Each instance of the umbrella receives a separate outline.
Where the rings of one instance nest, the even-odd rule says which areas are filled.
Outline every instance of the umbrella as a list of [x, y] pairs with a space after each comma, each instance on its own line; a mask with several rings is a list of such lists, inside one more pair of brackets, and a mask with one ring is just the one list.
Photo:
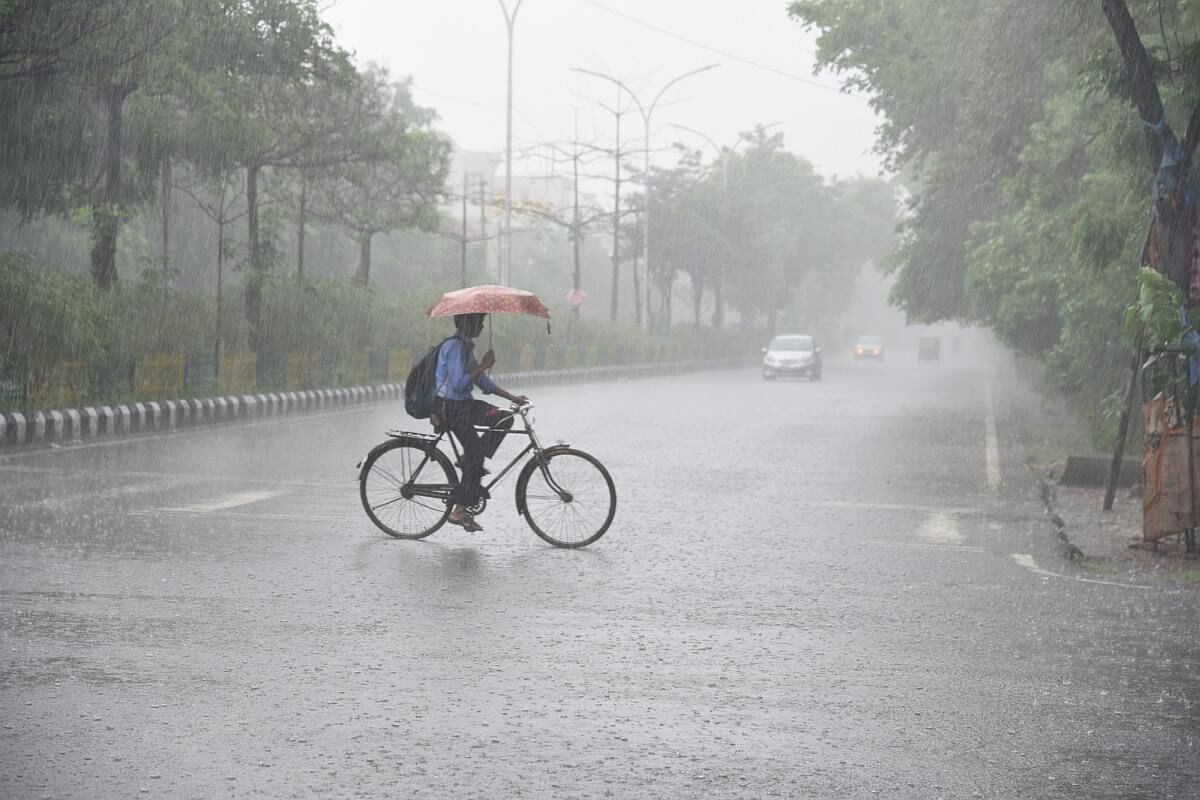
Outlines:
[[549, 319], [549, 311], [536, 295], [528, 291], [497, 285], [481, 285], [448, 292], [429, 310], [428, 314], [431, 318], [476, 313], [514, 313], [531, 315]]
[[[547, 333], [550, 333], [549, 310], [535, 294], [528, 291], [505, 286], [488, 284], [460, 289], [445, 293], [440, 300], [429, 309], [428, 316], [432, 318], [451, 316], [461, 314], [484, 313], [484, 314], [505, 313], [527, 314], [547, 319]], [[489, 326], [489, 346], [491, 341], [491, 327]]]

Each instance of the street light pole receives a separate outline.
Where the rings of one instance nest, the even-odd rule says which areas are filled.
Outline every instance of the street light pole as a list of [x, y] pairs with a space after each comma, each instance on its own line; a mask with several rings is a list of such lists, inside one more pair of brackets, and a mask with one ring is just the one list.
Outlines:
[[[511, 246], [512, 206], [512, 141], [513, 57], [513, 41], [516, 18], [523, 0], [517, 0], [510, 14], [505, 0], [498, 0], [504, 14], [507, 29], [508, 43], [507, 68], [506, 137], [505, 219], [504, 257], [498, 267], [499, 283], [503, 285], [511, 281], [511, 264], [512, 250]], [[507, 280], [505, 280], [505, 271], [507, 267]]]
[[718, 63], [713, 63], [676, 76], [665, 84], [658, 92], [648, 106], [642, 104], [634, 91], [623, 82], [607, 74], [582, 68], [570, 68], [574, 71], [605, 79], [617, 85], [629, 94], [638, 109], [643, 121], [645, 134], [643, 147], [644, 189], [644, 212], [642, 216], [642, 238], [643, 260], [646, 279], [645, 293], [646, 299], [646, 318], [647, 330], [652, 330], [652, 313], [650, 305], [651, 264], [649, 254], [650, 226], [649, 222], [651, 186], [650, 179], [650, 147], [652, 115], [658, 103], [670, 88], [684, 79], [720, 66]]

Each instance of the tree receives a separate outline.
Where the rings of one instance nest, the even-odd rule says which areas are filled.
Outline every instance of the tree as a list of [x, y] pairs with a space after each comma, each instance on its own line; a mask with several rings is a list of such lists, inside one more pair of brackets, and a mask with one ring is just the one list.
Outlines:
[[[1158, 251], [1187, 296], [1187, 245], [1178, 222], [1164, 225], [1161, 211], [1147, 249], [1145, 161], [1157, 171], [1171, 124], [1194, 118], [1200, 81], [1200, 46], [1194, 25], [1198, 9], [1194, 0], [1120, 2], [1072, 0], [1041, 4], [971, 0], [954, 4], [907, 0], [882, 5], [864, 0], [807, 0], [791, 4], [791, 13], [820, 32], [820, 63], [847, 76], [846, 86], [871, 93], [874, 106], [886, 116], [877, 145], [902, 176], [911, 199], [899, 244], [890, 261], [898, 276], [892, 298], [915, 321], [957, 319], [990, 325], [1007, 345], [1042, 361], [1047, 385], [1073, 398], [1103, 445], [1110, 429], [1111, 407], [1132, 342], [1120, 325], [1123, 309], [1136, 299], [1136, 263]], [[1165, 184], [1178, 187], [1182, 170], [1171, 168]], [[1181, 163], [1194, 127], [1189, 123], [1177, 160]], [[1139, 108], [1138, 116], [1128, 114], [1130, 100]]]
[[391, 84], [385, 71], [373, 69], [364, 78], [369, 89], [379, 95], [376, 103], [384, 110], [362, 134], [365, 142], [362, 159], [332, 171], [326, 182], [325, 198], [327, 217], [347, 227], [359, 244], [360, 254], [356, 280], [365, 286], [370, 282], [371, 242], [375, 235], [403, 228], [436, 231], [438, 224], [437, 205], [446, 192], [450, 145], [429, 127], [436, 116], [429, 110], [416, 107], [411, 101], [411, 80]]
[[[84, 199], [90, 201], [92, 228], [91, 271], [97, 286], [110, 289], [117, 281], [115, 254], [120, 223], [132, 198], [123, 180], [125, 113], [126, 100], [169, 59], [163, 57], [179, 42], [175, 32], [188, 30], [200, 4], [183, 4], [177, 0], [103, 0], [82, 4], [62, 0], [44, 4], [14, 3], [0, 19], [0, 74], [11, 112], [3, 131], [12, 159], [5, 168], [4, 201], [16, 204], [28, 214], [64, 210]], [[99, 112], [94, 119], [86, 112], [93, 107]], [[61, 160], [48, 165], [48, 154]], [[100, 186], [93, 192], [88, 184]]]

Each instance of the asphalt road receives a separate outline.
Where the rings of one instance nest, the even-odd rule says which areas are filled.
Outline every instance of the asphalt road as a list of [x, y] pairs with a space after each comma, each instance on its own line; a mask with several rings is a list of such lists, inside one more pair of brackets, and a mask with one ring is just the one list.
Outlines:
[[557, 550], [539, 540], [513, 511], [511, 478], [497, 490], [480, 534], [449, 527], [420, 542], [392, 540], [374, 528], [358, 506], [355, 464], [388, 427], [408, 425], [398, 404], [235, 427], [0, 456], [0, 798], [422, 797], [815, 798], [1189, 798], [1200, 796], [1200, 590], [1180, 584], [1141, 585], [1078, 570], [1058, 559], [1022, 460], [1009, 377], [949, 364], [926, 368], [899, 357], [883, 365], [828, 361], [824, 380], [764, 383], [753, 369], [533, 390], [538, 431], [547, 442], [562, 439], [601, 458], [616, 480], [620, 505], [610, 533], [584, 551]]

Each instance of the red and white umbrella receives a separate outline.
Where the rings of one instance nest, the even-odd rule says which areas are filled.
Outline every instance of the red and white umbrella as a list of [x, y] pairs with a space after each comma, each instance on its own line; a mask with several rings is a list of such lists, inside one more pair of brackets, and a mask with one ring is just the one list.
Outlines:
[[505, 313], [525, 314], [550, 319], [549, 310], [533, 292], [499, 285], [481, 285], [461, 289], [445, 293], [437, 303], [429, 309], [428, 316], [432, 318], [463, 314], [482, 313], [486, 314]]

